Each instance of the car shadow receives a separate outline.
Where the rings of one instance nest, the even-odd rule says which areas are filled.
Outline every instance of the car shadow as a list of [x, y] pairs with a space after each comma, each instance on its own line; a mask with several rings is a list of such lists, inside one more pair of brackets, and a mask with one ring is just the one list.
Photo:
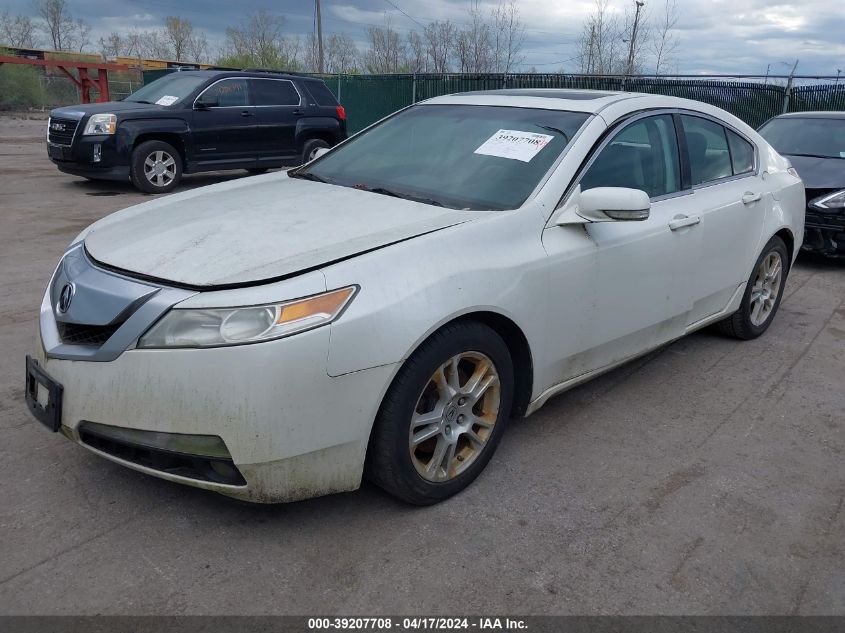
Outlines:
[[[70, 183], [75, 190], [86, 195], [96, 197], [103, 197], [133, 194], [152, 197], [162, 194], [149, 194], [139, 191], [128, 181], [89, 180], [75, 177]], [[231, 171], [211, 172], [184, 175], [178, 187], [169, 193], [176, 193], [214, 184], [245, 178], [253, 175], [243, 170], [235, 170]], [[271, 169], [268, 173], [279, 170]]]
[[845, 269], [845, 257], [839, 256], [827, 256], [817, 253], [804, 251], [800, 251], [796, 263], [815, 271], [840, 270]]

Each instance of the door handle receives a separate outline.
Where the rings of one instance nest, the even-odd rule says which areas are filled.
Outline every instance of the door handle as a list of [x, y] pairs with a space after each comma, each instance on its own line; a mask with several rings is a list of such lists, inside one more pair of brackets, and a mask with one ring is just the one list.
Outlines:
[[762, 193], [745, 192], [741, 199], [742, 203], [748, 205], [758, 201], [762, 199]]
[[296, 109], [292, 111], [292, 114], [296, 116], [300, 116], [300, 115], [304, 114], [304, 111], [301, 109]]
[[700, 216], [678, 216], [669, 222], [669, 226], [670, 230], [674, 231], [685, 227], [689, 227], [698, 224], [701, 220]]
[[241, 111], [240, 115], [243, 117], [250, 117], [254, 116], [254, 113], [252, 111], [248, 110], [243, 110], [245, 111]]

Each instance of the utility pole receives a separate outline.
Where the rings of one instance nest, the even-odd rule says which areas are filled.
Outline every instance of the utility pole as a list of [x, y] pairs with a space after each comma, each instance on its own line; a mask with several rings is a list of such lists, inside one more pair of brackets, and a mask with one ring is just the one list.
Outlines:
[[633, 26], [631, 39], [630, 42], [628, 62], [627, 71], [626, 75], [629, 76], [633, 73], [634, 59], [638, 26], [641, 8], [645, 5], [644, 0], [635, 0], [636, 8], [635, 18]]
[[316, 14], [317, 28], [318, 50], [318, 73], [322, 74], [324, 71], [324, 60], [323, 43], [321, 17], [321, 7], [320, 0], [316, 0]]
[[595, 30], [595, 24], [591, 24], [590, 36], [588, 50], [588, 57], [586, 71], [587, 74], [593, 74], [594, 70], [593, 62], [594, 54]]
[[765, 77], [764, 86], [767, 85], [768, 79], [769, 73], [770, 75], [770, 70], [771, 64], [767, 64], [766, 76]]
[[839, 85], [838, 84], [839, 79], [842, 72], [842, 70], [841, 69], [837, 69], [837, 75], [835, 83], [835, 86]]

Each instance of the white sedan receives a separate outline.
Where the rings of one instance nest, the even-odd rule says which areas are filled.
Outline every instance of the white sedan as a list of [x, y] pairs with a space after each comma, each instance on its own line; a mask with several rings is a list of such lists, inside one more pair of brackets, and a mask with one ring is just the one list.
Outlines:
[[804, 189], [792, 168], [750, 126], [714, 106], [665, 96], [566, 90], [506, 90], [439, 97], [401, 110], [300, 168], [216, 185], [157, 199], [116, 213], [90, 226], [69, 246], [50, 281], [41, 308], [37, 345], [27, 361], [27, 402], [36, 419], [97, 454], [145, 473], [255, 502], [288, 501], [358, 488], [364, 475], [398, 498], [420, 505], [440, 501], [462, 490], [486, 467], [511, 418], [532, 414], [552, 396], [710, 323], [741, 340], [760, 336], [772, 323], [803, 234]]

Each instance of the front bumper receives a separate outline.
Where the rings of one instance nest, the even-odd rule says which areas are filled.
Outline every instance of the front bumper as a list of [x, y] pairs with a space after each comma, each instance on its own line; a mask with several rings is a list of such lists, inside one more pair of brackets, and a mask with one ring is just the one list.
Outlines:
[[845, 214], [837, 213], [821, 213], [814, 209], [808, 209], [805, 218], [805, 234], [802, 249], [806, 251], [819, 253], [830, 256], [845, 256]]
[[[124, 157], [119, 153], [117, 140], [114, 135], [97, 135], [81, 136], [77, 135], [71, 145], [59, 145], [52, 143], [48, 143], [48, 156], [60, 171], [73, 175], [97, 179], [109, 180], [128, 181], [130, 171], [128, 157]], [[95, 150], [98, 151], [99, 161], [94, 160]]]
[[[166, 479], [254, 502], [283, 502], [356, 489], [360, 484], [371, 425], [395, 367], [383, 366], [338, 377], [327, 376], [326, 367], [330, 331], [327, 326], [284, 339], [251, 345], [210, 349], [128, 350], [111, 362], [74, 361], [47, 357], [39, 340], [35, 357], [42, 369], [63, 386], [61, 433], [99, 455], [133, 469]], [[152, 468], [103, 451], [83, 441], [79, 426], [86, 421], [139, 430], [221, 437], [246, 483], [238, 486], [197, 479]]]

